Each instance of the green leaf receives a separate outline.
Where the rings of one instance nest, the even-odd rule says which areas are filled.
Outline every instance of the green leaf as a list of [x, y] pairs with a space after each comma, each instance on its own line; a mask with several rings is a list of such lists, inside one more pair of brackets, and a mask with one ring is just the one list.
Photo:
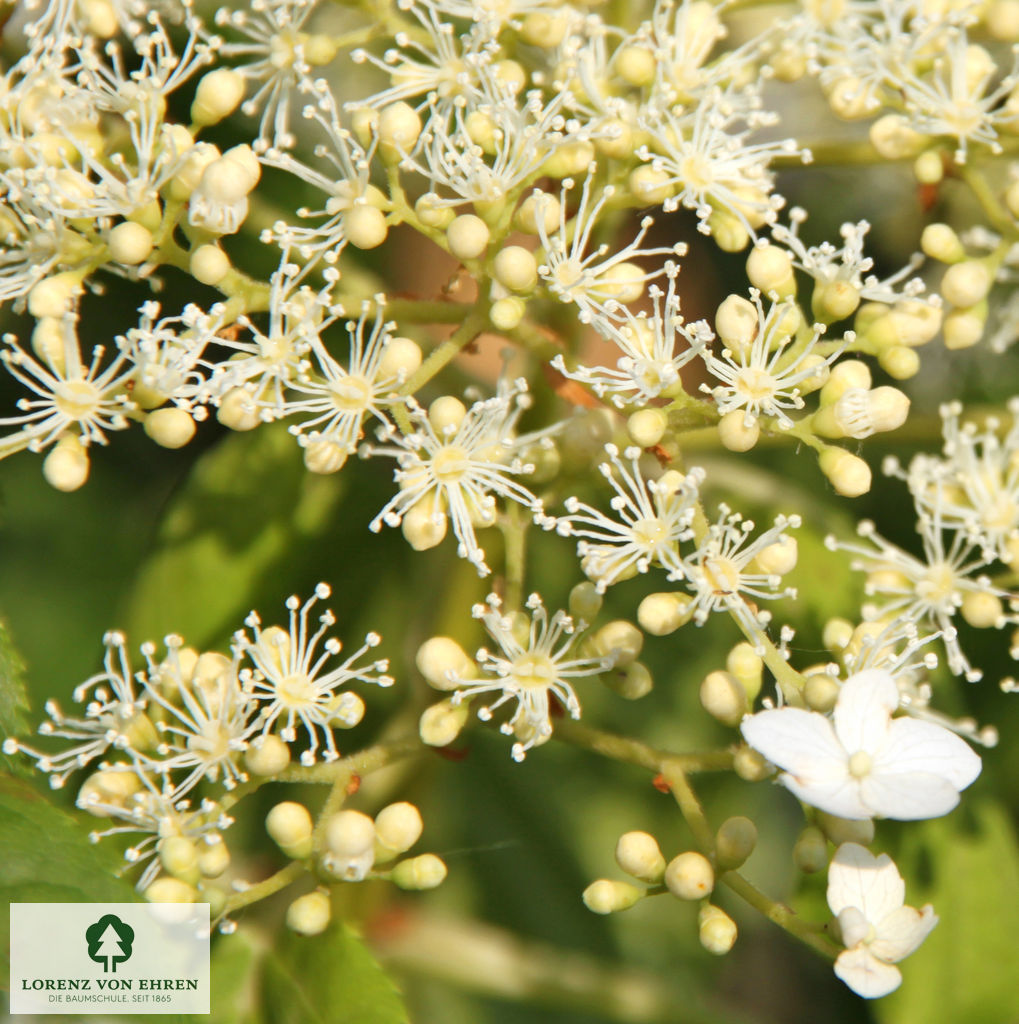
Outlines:
[[[10, 638], [6, 625], [0, 620], [0, 741], [3, 737], [20, 735], [27, 732], [28, 726], [25, 715], [30, 706], [24, 679], [24, 664]], [[9, 767], [14, 767], [14, 762], [4, 754], [3, 761]]]
[[281, 575], [293, 550], [329, 525], [343, 486], [338, 477], [314, 476], [304, 468], [299, 448], [285, 428], [269, 426], [246, 434], [232, 434], [200, 458], [182, 492], [171, 502], [154, 551], [141, 570], [126, 607], [129, 636], [136, 640], [154, 640], [170, 632], [183, 634], [190, 643], [201, 645], [215, 641], [239, 628], [262, 578]]
[[406, 1024], [409, 1018], [399, 993], [360, 938], [344, 923], [335, 923], [320, 936], [302, 937], [288, 932], [282, 941], [282, 949], [266, 957], [263, 980], [263, 995], [266, 1018], [276, 1024]]
[[74, 818], [46, 801], [42, 795], [22, 780], [0, 774], [0, 898], [6, 923], [0, 922], [6, 953], [9, 936], [9, 907], [12, 902], [131, 902], [139, 899], [132, 885], [114, 874], [122, 862], [111, 851], [94, 845]]
[[245, 1024], [259, 1019], [256, 1009], [257, 997], [257, 976], [264, 950], [254, 943], [250, 928], [228, 935], [215, 937], [211, 958], [211, 987], [210, 1024]]
[[[915, 826], [897, 862], [907, 882], [907, 903], [918, 906], [924, 902], [931, 902], [941, 921], [921, 948], [901, 965], [904, 981], [897, 992], [876, 1004], [875, 1009], [881, 1024], [957, 1024], [961, 1021], [998, 1022], [1019, 1020], [1019, 990], [1009, 965], [1014, 955], [1015, 937], [1019, 932], [1019, 850], [1006, 811], [996, 802], [973, 803], [970, 823], [963, 812]], [[931, 884], [921, 892], [913, 881], [926, 869], [932, 872]]]

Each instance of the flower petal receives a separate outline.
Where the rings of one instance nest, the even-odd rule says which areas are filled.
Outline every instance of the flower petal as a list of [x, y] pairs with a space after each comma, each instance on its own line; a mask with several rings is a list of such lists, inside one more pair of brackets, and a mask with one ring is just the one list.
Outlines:
[[898, 988], [901, 983], [902, 977], [898, 969], [875, 958], [865, 946], [843, 951], [836, 959], [834, 969], [837, 976], [854, 991], [865, 998], [878, 998], [888, 994]]
[[860, 781], [860, 797], [872, 815], [900, 820], [919, 820], [943, 816], [955, 808], [959, 802], [959, 793], [953, 784], [943, 777], [927, 773], [891, 772], [874, 770]]
[[912, 907], [904, 906], [894, 911], [877, 924], [876, 930], [877, 934], [870, 944], [872, 954], [887, 962], [897, 962], [917, 949], [938, 922], [938, 918], [929, 904], [919, 911]]
[[850, 755], [859, 751], [865, 751], [872, 754], [880, 749], [885, 741], [891, 714], [899, 707], [899, 691], [892, 675], [884, 670], [872, 669], [860, 672], [848, 678], [840, 689], [833, 714], [834, 730], [840, 742]]
[[840, 777], [827, 780], [800, 778], [787, 774], [780, 775], [779, 779], [797, 798], [808, 804], [835, 816], [853, 820], [863, 820], [873, 817], [873, 811], [861, 800], [859, 783], [844, 771]]
[[748, 744], [777, 766], [802, 780], [829, 781], [848, 777], [847, 755], [837, 739], [830, 723], [823, 715], [799, 709], [787, 708], [763, 711], [743, 719], [741, 731]]
[[837, 850], [829, 866], [827, 896], [829, 908], [837, 916], [850, 906], [859, 909], [873, 926], [904, 906], [905, 884], [894, 863], [886, 853], [876, 857], [861, 845], [854, 843], [843, 843]]
[[956, 790], [964, 789], [978, 777], [982, 766], [981, 759], [964, 740], [944, 727], [931, 723], [904, 717], [893, 720], [882, 748], [874, 753], [873, 771], [878, 773], [895, 772], [924, 773], [938, 775], [950, 782]]

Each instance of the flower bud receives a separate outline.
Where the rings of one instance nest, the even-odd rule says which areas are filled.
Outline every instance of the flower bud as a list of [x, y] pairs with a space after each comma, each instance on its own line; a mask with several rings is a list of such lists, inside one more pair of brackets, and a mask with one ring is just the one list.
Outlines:
[[539, 234], [539, 224], [547, 233], [551, 233], [558, 227], [561, 209], [560, 201], [556, 196], [536, 189], [524, 199], [515, 214], [515, 223], [518, 229], [525, 233], [535, 235]]
[[748, 704], [752, 703], [760, 691], [762, 685], [764, 663], [762, 658], [748, 642], [741, 642], [733, 647], [726, 659], [726, 669], [737, 681], [745, 692]]
[[318, 935], [328, 927], [331, 917], [331, 903], [328, 893], [321, 890], [317, 890], [299, 897], [290, 904], [286, 913], [286, 926], [298, 934], [310, 936]]
[[857, 388], [848, 388], [836, 402], [819, 410], [813, 420], [814, 429], [825, 436], [863, 439], [877, 432], [891, 431], [903, 425], [908, 415], [911, 399], [895, 387], [883, 386], [872, 390]]
[[870, 127], [869, 133], [871, 142], [878, 154], [888, 160], [897, 160], [915, 156], [925, 144], [927, 137], [913, 130], [910, 126], [908, 119], [898, 114], [888, 114], [876, 120]]
[[841, 618], [832, 618], [824, 625], [822, 635], [822, 643], [826, 649], [835, 653], [843, 651], [852, 640], [854, 627], [848, 620]]
[[286, 801], [278, 804], [272, 808], [266, 818], [266, 830], [285, 854], [292, 859], [304, 859], [310, 855], [313, 826], [311, 815], [303, 805], [292, 801]]
[[975, 260], [967, 260], [954, 264], [946, 270], [940, 285], [940, 292], [946, 302], [954, 306], [963, 308], [972, 306], [984, 299], [990, 290], [993, 280], [992, 272], [985, 263]]
[[614, 667], [622, 667], [630, 664], [639, 657], [643, 644], [643, 635], [637, 627], [625, 620], [614, 620], [599, 629], [592, 638], [592, 646], [598, 655], [614, 657]]
[[791, 259], [786, 251], [778, 246], [766, 242], [757, 244], [752, 248], [746, 266], [748, 277], [752, 285], [769, 297], [774, 293], [780, 298], [787, 298], [796, 294], [796, 286]]
[[719, 305], [715, 319], [716, 332], [725, 345], [734, 352], [739, 353], [751, 345], [758, 329], [758, 313], [754, 304], [738, 295], [731, 294]]
[[790, 572], [796, 567], [798, 556], [798, 544], [795, 538], [790, 536], [782, 536], [778, 541], [763, 548], [752, 560], [757, 568], [764, 574], [782, 576]]
[[[732, 253], [739, 252], [746, 248], [750, 241], [750, 235], [742, 220], [727, 210], [721, 209], [714, 211], [707, 220], [707, 227], [716, 244], [722, 251]], [[750, 212], [744, 206], [743, 213]], [[748, 216], [747, 220], [756, 219]]]
[[246, 431], [256, 428], [262, 421], [260, 412], [253, 396], [248, 390], [242, 387], [235, 387], [226, 392], [220, 402], [217, 412], [216, 417], [219, 422], [230, 429], [237, 431]]
[[634, 443], [643, 448], [649, 448], [659, 444], [668, 426], [668, 417], [664, 410], [654, 407], [648, 407], [632, 414], [627, 420], [627, 432]]
[[637, 617], [641, 630], [655, 636], [669, 635], [690, 620], [691, 615], [688, 610], [692, 600], [689, 595], [682, 593], [659, 592], [649, 595], [642, 600], [638, 608]]
[[616, 51], [613, 61], [613, 70], [628, 85], [639, 88], [650, 84], [654, 79], [658, 64], [658, 60], [655, 54], [649, 46], [632, 44], [622, 46]]
[[645, 164], [634, 169], [630, 174], [628, 180], [628, 187], [635, 198], [641, 203], [647, 205], [656, 205], [660, 204], [675, 194], [676, 189], [671, 177], [666, 171], [658, 169], [649, 164]]
[[877, 357], [880, 367], [893, 378], [897, 380], [907, 380], [913, 377], [919, 372], [920, 364], [920, 357], [913, 349], [903, 346], [894, 345], [883, 348]]
[[401, 530], [405, 538], [414, 550], [421, 551], [430, 549], [438, 545], [446, 536], [448, 520], [444, 512], [437, 507], [433, 498], [427, 495], [411, 507], [404, 515], [401, 521]]
[[590, 884], [584, 891], [582, 897], [587, 908], [595, 913], [606, 915], [628, 909], [637, 903], [644, 895], [644, 890], [626, 882], [606, 879], [600, 879]]
[[429, 852], [398, 863], [392, 870], [391, 879], [400, 888], [406, 890], [426, 890], [435, 888], [443, 882], [447, 874], [446, 864], [437, 856]]
[[543, 174], [553, 178], [560, 179], [585, 173], [592, 164], [595, 157], [595, 150], [592, 143], [582, 139], [567, 139], [556, 146], [543, 164], [541, 169]]
[[500, 331], [511, 331], [519, 325], [526, 312], [526, 304], [523, 299], [515, 296], [508, 296], [496, 300], [492, 305], [489, 311], [489, 318], [493, 325]]
[[81, 487], [89, 477], [90, 461], [87, 451], [76, 434], [64, 433], [43, 461], [42, 471], [45, 479], [55, 489], [65, 492], [71, 492]]
[[192, 276], [201, 283], [211, 286], [216, 286], [224, 279], [231, 269], [231, 264], [228, 256], [217, 246], [213, 244], [206, 244], [198, 247], [191, 253], [189, 266]]
[[795, 866], [801, 871], [807, 874], [817, 873], [825, 869], [828, 864], [828, 853], [827, 840], [819, 828], [812, 826], [807, 826], [799, 835], [793, 849], [793, 858]]
[[707, 904], [700, 908], [698, 916], [699, 932], [699, 940], [704, 949], [714, 955], [724, 955], [730, 951], [736, 940], [738, 933], [737, 925], [724, 911], [713, 905]]
[[752, 420], [748, 426], [746, 413], [741, 409], [735, 409], [723, 415], [718, 424], [719, 439], [724, 447], [728, 450], [736, 452], [747, 452], [755, 446], [760, 436], [760, 427], [757, 419]]
[[839, 362], [832, 368], [828, 380], [821, 389], [820, 398], [822, 405], [832, 405], [847, 391], [851, 389], [869, 389], [872, 384], [871, 372], [867, 364], [859, 360], [848, 359]]
[[860, 305], [861, 295], [859, 289], [850, 282], [844, 281], [819, 282], [815, 283], [811, 299], [812, 312], [819, 321], [828, 324], [845, 319], [852, 315]]
[[346, 239], [355, 247], [362, 250], [374, 249], [384, 242], [388, 234], [388, 224], [384, 213], [376, 207], [367, 203], [355, 203], [342, 216], [343, 229]]
[[447, 637], [432, 637], [419, 647], [416, 657], [416, 665], [420, 673], [433, 688], [440, 690], [455, 690], [461, 685], [462, 681], [476, 679], [478, 672], [476, 664], [457, 642]]
[[612, 690], [624, 699], [631, 700], [640, 699], [652, 691], [654, 683], [650, 670], [642, 663], [637, 660], [621, 668], [614, 668], [602, 674], [599, 678]]
[[408, 802], [398, 802], [385, 807], [375, 816], [375, 836], [377, 841], [388, 850], [400, 854], [411, 848], [419, 839], [423, 830], [423, 823], [418, 807]]
[[993, 594], [985, 592], [967, 592], [962, 599], [961, 613], [966, 622], [974, 628], [998, 628], [1005, 623], [1004, 610], [1000, 598]]
[[679, 899], [688, 900], [699, 900], [709, 895], [714, 887], [714, 871], [709, 860], [697, 851], [688, 851], [678, 855], [669, 862], [665, 870], [664, 881], [670, 892]]
[[244, 754], [244, 764], [252, 774], [265, 777], [277, 776], [289, 766], [291, 758], [289, 747], [279, 737], [272, 734], [261, 734], [251, 740]]
[[380, 152], [383, 158], [391, 162], [396, 162], [405, 154], [412, 150], [421, 132], [422, 124], [419, 115], [409, 104], [399, 101], [384, 108], [378, 116], [377, 130]]
[[569, 27], [569, 21], [563, 12], [537, 10], [524, 18], [519, 31], [521, 39], [530, 45], [546, 49], [557, 47], [564, 39]]
[[144, 262], [152, 251], [154, 243], [152, 233], [140, 224], [130, 221], [124, 221], [111, 229], [107, 238], [107, 243], [112, 259], [126, 266], [133, 266]]
[[428, 708], [422, 713], [419, 723], [419, 734], [423, 742], [429, 746], [444, 747], [453, 742], [462, 730], [469, 715], [469, 706], [466, 702], [454, 704], [450, 698]]
[[762, 755], [745, 744], [738, 747], [734, 753], [733, 762], [733, 768], [737, 775], [744, 780], [750, 782], [761, 781], [773, 774], [773, 768]]
[[230, 861], [229, 847], [219, 834], [211, 834], [206, 836], [198, 843], [197, 860], [197, 865], [202, 876], [206, 878], [217, 878], [228, 868]]
[[831, 842], [837, 846], [847, 842], [852, 842], [867, 847], [874, 839], [874, 823], [872, 819], [854, 820], [842, 818], [822, 811], [817, 811], [817, 824]]
[[983, 336], [986, 322], [986, 302], [982, 302], [974, 309], [958, 309], [950, 311], [944, 318], [943, 331], [945, 347], [950, 350], [960, 350], [977, 345]]
[[326, 821], [324, 831], [326, 851], [322, 862], [325, 869], [335, 876], [347, 881], [361, 881], [374, 864], [375, 824], [369, 816], [355, 810], [343, 810], [334, 814]]
[[498, 252], [493, 261], [493, 277], [511, 291], [530, 292], [537, 284], [537, 264], [534, 256], [529, 250], [520, 246], [512, 245], [504, 248]]
[[158, 848], [160, 860], [164, 870], [175, 877], [192, 884], [196, 884], [199, 878], [197, 849], [193, 840], [183, 836], [171, 836], [160, 840]]
[[464, 214], [456, 217], [446, 230], [447, 245], [451, 254], [460, 261], [475, 260], [484, 254], [490, 239], [490, 231], [484, 221], [472, 214]]
[[925, 226], [921, 238], [921, 248], [924, 253], [931, 258], [947, 264], [959, 263], [965, 259], [965, 250], [957, 234], [949, 225], [942, 223], [936, 223]]
[[28, 311], [34, 318], [49, 317], [61, 317], [74, 310], [77, 300], [84, 290], [79, 275], [69, 272], [63, 272], [44, 278], [36, 283], [28, 293]]
[[701, 683], [699, 694], [701, 704], [707, 712], [723, 724], [734, 727], [739, 724], [747, 710], [746, 694], [738, 682], [730, 673], [723, 671], [715, 671], [708, 674]]
[[632, 876], [651, 884], [659, 884], [664, 876], [666, 862], [654, 837], [648, 833], [640, 831], [632, 831], [622, 834], [616, 843], [615, 854], [616, 862], [623, 871]]
[[808, 675], [804, 685], [804, 698], [809, 710], [825, 714], [833, 709], [840, 689], [839, 682], [824, 672]]
[[191, 119], [196, 125], [207, 126], [216, 124], [234, 112], [243, 98], [246, 90], [246, 81], [239, 72], [228, 68], [219, 68], [205, 74], [198, 83], [194, 100], [191, 107]]
[[829, 447], [820, 456], [819, 465], [822, 472], [829, 480], [838, 494], [848, 497], [857, 497], [870, 491], [872, 475], [868, 465], [864, 460], [841, 448]]
[[195, 902], [198, 894], [195, 888], [186, 882], [173, 877], [164, 876], [159, 878], [144, 890], [145, 899], [152, 903], [180, 903], [189, 904]]
[[194, 437], [196, 430], [195, 420], [186, 410], [176, 407], [168, 407], [153, 411], [146, 417], [143, 428], [147, 436], [161, 446], [170, 449], [178, 449], [189, 443]]
[[569, 613], [576, 618], [589, 623], [599, 614], [603, 603], [603, 596], [598, 593], [594, 584], [585, 581], [576, 585], [571, 589], [568, 600]]
[[758, 834], [755, 824], [748, 818], [741, 816], [734, 816], [723, 822], [716, 835], [716, 858], [719, 869], [723, 871], [737, 869], [746, 861], [756, 846]]

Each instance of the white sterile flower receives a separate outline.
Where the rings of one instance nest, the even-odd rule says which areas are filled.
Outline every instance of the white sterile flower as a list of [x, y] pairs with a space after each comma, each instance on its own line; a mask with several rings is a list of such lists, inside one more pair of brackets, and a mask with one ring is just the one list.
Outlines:
[[694, 536], [690, 526], [694, 517], [699, 485], [703, 479], [703, 470], [694, 469], [684, 476], [674, 471], [665, 473], [657, 480], [645, 480], [638, 462], [643, 452], [637, 447], [627, 448], [623, 455], [630, 465], [625, 465], [616, 446], [609, 444], [605, 449], [610, 461], [599, 464], [599, 470], [616, 492], [609, 505], [618, 515], [618, 520], [610, 518], [594, 507], [573, 497], [565, 500], [568, 515], [557, 519], [556, 528], [561, 535], [581, 538], [576, 545], [582, 568], [602, 593], [611, 585], [636, 573], [646, 573], [653, 564], [668, 570], [670, 579], [682, 579], [684, 572], [678, 544]]
[[592, 165], [583, 182], [580, 201], [572, 217], [568, 216], [569, 194], [576, 185], [572, 178], [562, 180], [558, 228], [551, 233], [545, 229], [543, 208], [548, 204], [547, 193], [537, 193], [538, 212], [536, 219], [541, 245], [538, 272], [550, 292], [564, 302], [577, 303], [581, 322], [598, 322], [603, 318], [622, 320], [621, 308], [641, 297], [645, 283], [665, 273], [665, 266], [655, 271], [645, 271], [630, 261], [636, 258], [654, 255], [685, 255], [686, 245], [678, 242], [671, 247], [642, 248], [642, 243], [653, 222], [651, 217], [643, 218], [637, 235], [626, 247], [610, 255], [610, 246], [604, 243], [588, 252], [591, 237], [604, 207], [615, 194], [615, 186], [601, 186], [597, 199], [591, 200], [596, 167]]
[[105, 368], [100, 369], [105, 351], [103, 346], [94, 346], [91, 363], [83, 364], [76, 329], [76, 316], [67, 313], [59, 322], [59, 342], [47, 359], [40, 361], [22, 349], [14, 335], [7, 334], [1, 339], [7, 348], [0, 353], [0, 359], [9, 373], [37, 397], [18, 399], [20, 415], [0, 418], [0, 425], [21, 427], [18, 432], [0, 440], [0, 457], [21, 449], [40, 451], [54, 443], [66, 432], [76, 433], [82, 445], [106, 444], [106, 432], [126, 429], [129, 424], [127, 414], [136, 408], [124, 390], [133, 372], [124, 352], [118, 352]]
[[39, 770], [49, 774], [51, 788], [61, 788], [72, 773], [111, 750], [125, 750], [132, 758], [145, 757], [135, 746], [146, 746], [157, 738], [145, 714], [146, 700], [135, 695], [133, 676], [123, 634], [116, 630], [104, 634], [103, 641], [106, 648], [103, 671], [89, 678], [73, 691], [74, 703], [85, 704], [84, 717], [75, 718], [64, 715], [56, 700], [46, 701], [45, 709], [50, 719], [38, 727], [39, 735], [73, 741], [72, 745], [63, 751], [51, 752], [40, 751], [13, 738], [4, 740], [3, 752], [10, 755], [20, 751], [34, 759]]
[[[998, 598], [997, 610], [988, 624], [1000, 628], [1017, 620], [1000, 606], [1001, 599], [1011, 599], [1008, 593], [993, 586], [989, 576], [974, 574], [988, 564], [988, 558], [978, 554], [975, 544], [961, 532], [955, 532], [946, 550], [940, 501], [934, 500], [931, 514], [921, 513], [916, 524], [925, 554], [921, 560], [878, 535], [872, 521], [863, 520], [856, 530], [871, 546], [837, 541], [832, 535], [824, 540], [829, 550], [846, 550], [857, 556], [852, 563], [853, 570], [867, 572], [866, 594], [880, 598], [880, 603], [866, 605], [863, 610], [865, 619], [886, 619], [893, 616], [906, 618], [941, 634], [945, 644], [949, 669], [956, 675], [965, 675], [968, 681], [978, 681], [983, 673], [971, 665], [960, 646], [953, 623], [955, 615], [966, 612], [966, 599]], [[943, 489], [939, 480], [935, 489]]]
[[744, 718], [741, 730], [748, 744], [784, 771], [778, 778], [799, 800], [851, 821], [879, 817], [913, 820], [944, 816], [958, 804], [960, 791], [970, 785], [981, 772], [981, 760], [961, 738], [941, 726], [907, 717], [892, 718], [901, 701], [894, 676], [885, 669], [870, 669], [850, 676], [840, 688], [831, 719], [822, 714], [791, 707], [766, 710]]
[[500, 727], [504, 734], [517, 736], [511, 754], [515, 761], [522, 761], [530, 749], [547, 741], [553, 731], [550, 715], [550, 700], [554, 697], [575, 720], [580, 717], [580, 704], [569, 680], [598, 674], [612, 666], [613, 657], [575, 657], [576, 631], [584, 628], [563, 611], [557, 611], [550, 618], [539, 595], [531, 594], [526, 604], [531, 614], [506, 615], [502, 611], [500, 599], [492, 593], [485, 604], [475, 605], [471, 613], [481, 621], [500, 650], [494, 653], [483, 647], [476, 654], [477, 665], [488, 675], [474, 679], [449, 679], [460, 686], [452, 698], [456, 702], [490, 693], [501, 695], [494, 703], [479, 710], [479, 718], [488, 721], [496, 709], [509, 702], [516, 701], [516, 709], [511, 719]]
[[409, 541], [420, 551], [436, 545], [444, 538], [449, 519], [458, 542], [458, 555], [473, 563], [481, 576], [490, 573], [475, 534], [475, 526], [492, 526], [496, 517], [496, 496], [520, 503], [538, 515], [543, 511], [541, 501], [513, 477], [532, 471], [532, 467], [521, 460], [519, 453], [526, 439], [514, 437], [516, 421], [530, 403], [525, 379], [519, 378], [494, 397], [475, 402], [456, 423], [447, 423], [437, 430], [424, 410], [409, 400], [411, 419], [415, 428], [411, 434], [401, 436], [392, 428], [379, 430], [379, 440], [394, 442], [392, 446], [364, 445], [361, 450], [364, 456], [379, 454], [397, 458], [398, 468], [393, 475], [400, 489], [368, 526], [375, 533], [384, 525], [403, 526]]
[[353, 692], [337, 692], [340, 687], [353, 680], [388, 687], [395, 680], [386, 673], [389, 659], [357, 664], [360, 658], [380, 643], [381, 637], [369, 632], [363, 645], [339, 664], [327, 669], [327, 663], [341, 652], [341, 642], [331, 636], [323, 642], [321, 652], [317, 652], [319, 642], [336, 621], [332, 612], [327, 610], [318, 616], [319, 628], [312, 634], [309, 628], [309, 615], [316, 602], [329, 598], [332, 588], [321, 582], [312, 597], [302, 604], [297, 596], [288, 597], [289, 627], [271, 626], [263, 630], [260, 617], [253, 611], [246, 620], [254, 635], [251, 640], [243, 629], [234, 636], [234, 650], [251, 661], [254, 667], [241, 669], [239, 676], [243, 689], [263, 705], [259, 715], [262, 735], [268, 735], [280, 721], [279, 736], [288, 743], [296, 740], [296, 723], [302, 724], [312, 745], [300, 755], [302, 764], [315, 764], [319, 750], [319, 732], [325, 739], [324, 761], [334, 760], [339, 756], [332, 729], [353, 727], [363, 718], [364, 702]]
[[653, 314], [642, 311], [636, 314], [623, 307], [624, 322], [618, 324], [598, 317], [592, 325], [623, 352], [614, 369], [579, 366], [570, 371], [561, 355], [553, 357], [552, 365], [565, 376], [587, 385], [600, 397], [607, 396], [618, 409], [629, 403], [644, 405], [651, 399], [683, 389], [679, 370], [697, 355], [715, 337], [704, 321], [686, 325], [680, 313], [680, 303], [676, 283], [679, 267], [668, 261], [664, 267], [669, 283], [665, 294], [655, 283], [648, 288], [653, 304]]
[[748, 543], [749, 534], [754, 528], [754, 523], [733, 512], [724, 504], [720, 504], [718, 521], [709, 525], [706, 535], [695, 550], [683, 559], [683, 577], [695, 597], [688, 609], [697, 624], [702, 624], [713, 611], [729, 611], [746, 631], [757, 633], [770, 619], [770, 613], [757, 607], [746, 599], [771, 599], [795, 595], [795, 588], [780, 589], [781, 576], [760, 571], [752, 564], [756, 556], [766, 548], [782, 541], [788, 528], [799, 528], [800, 516], [777, 516], [773, 526]]
[[[828, 368], [839, 356], [841, 348], [823, 357], [814, 351], [824, 329], [823, 325], [815, 325], [811, 336], [805, 342], [797, 339], [795, 331], [796, 311], [790, 303], [773, 303], [766, 314], [756, 289], [751, 289], [750, 294], [757, 313], [757, 324], [749, 344], [723, 349], [718, 356], [706, 348], [698, 351], [710, 374], [723, 383], [715, 385], [701, 384], [701, 390], [712, 396], [721, 415], [737, 410], [744, 410], [744, 426], [752, 426], [760, 416], [773, 417], [781, 430], [793, 427], [793, 421], [784, 410], [804, 408], [801, 389], [823, 380]], [[852, 332], [846, 332], [845, 341], [852, 341]]]
[[885, 854], [876, 857], [863, 847], [854, 843], [843, 843], [837, 850], [829, 866], [827, 896], [828, 905], [838, 922], [845, 950], [837, 957], [834, 968], [836, 976], [857, 993], [866, 998], [879, 998], [897, 989], [902, 979], [899, 970], [893, 966], [917, 949], [938, 922], [938, 918], [929, 904], [918, 910], [904, 904], [906, 886], [893, 861]]

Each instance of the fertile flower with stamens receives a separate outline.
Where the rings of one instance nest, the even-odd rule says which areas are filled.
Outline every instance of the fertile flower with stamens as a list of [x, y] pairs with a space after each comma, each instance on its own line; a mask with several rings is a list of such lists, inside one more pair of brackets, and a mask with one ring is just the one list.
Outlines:
[[493, 594], [488, 596], [486, 604], [475, 605], [472, 612], [498, 646], [498, 653], [482, 647], [476, 654], [477, 663], [486, 676], [475, 679], [450, 678], [449, 685], [460, 684], [452, 699], [456, 702], [471, 700], [482, 694], [499, 694], [498, 699], [479, 710], [479, 718], [487, 722], [502, 705], [516, 701], [514, 716], [500, 726], [500, 731], [517, 739], [512, 748], [512, 758], [521, 762], [530, 749], [547, 741], [552, 734], [551, 701], [555, 697], [574, 720], [580, 718], [580, 704], [569, 680], [593, 676], [612, 667], [613, 657], [576, 657], [577, 633], [585, 628], [563, 611], [557, 611], [550, 618], [539, 595], [532, 593], [525, 604], [531, 615], [503, 613], [500, 598]]
[[249, 660], [254, 667], [241, 668], [239, 677], [243, 690], [262, 705], [258, 720], [263, 736], [275, 730], [286, 743], [297, 739], [297, 724], [303, 725], [311, 746], [301, 754], [302, 765], [314, 764], [319, 754], [321, 733], [326, 747], [321, 756], [328, 762], [339, 757], [332, 729], [354, 727], [364, 715], [364, 702], [351, 691], [338, 692], [340, 687], [354, 680], [387, 687], [395, 680], [386, 674], [388, 659], [359, 664], [359, 660], [382, 641], [378, 634], [369, 632], [360, 648], [329, 669], [327, 664], [342, 651], [341, 641], [329, 636], [318, 646], [337, 619], [329, 609], [318, 616], [318, 628], [312, 633], [308, 617], [317, 602], [329, 598], [332, 588], [321, 582], [312, 597], [302, 604], [297, 595], [286, 599], [290, 627], [271, 626], [263, 629], [259, 615], [253, 611], [245, 621], [254, 634], [251, 639], [243, 629], [234, 636], [235, 653]]

